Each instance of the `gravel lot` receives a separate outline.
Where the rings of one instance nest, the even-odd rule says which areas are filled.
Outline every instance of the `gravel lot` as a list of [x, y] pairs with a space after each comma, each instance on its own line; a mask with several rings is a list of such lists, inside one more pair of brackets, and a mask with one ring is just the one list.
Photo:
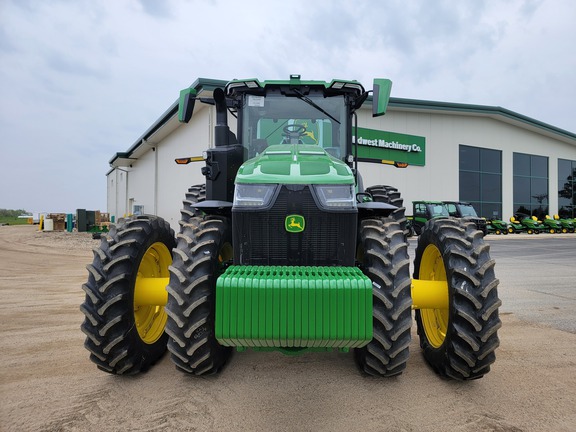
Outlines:
[[[88, 233], [38, 232], [33, 226], [1, 226], [0, 231], [0, 354], [3, 366], [0, 375], [0, 431], [9, 431], [320, 431], [576, 431], [576, 334], [551, 321], [539, 320], [519, 298], [519, 287], [528, 282], [530, 268], [536, 268], [538, 261], [526, 262], [516, 270], [513, 247], [499, 252], [506, 243], [492, 242], [493, 256], [502, 256], [495, 269], [502, 282], [499, 289], [504, 302], [501, 312], [503, 326], [499, 333], [501, 342], [492, 371], [481, 380], [464, 383], [440, 380], [425, 364], [420, 354], [415, 327], [407, 370], [402, 376], [391, 379], [376, 379], [359, 375], [350, 353], [312, 353], [292, 358], [278, 353], [245, 352], [236, 354], [227, 368], [218, 377], [194, 378], [177, 371], [167, 355], [150, 372], [134, 377], [111, 376], [96, 369], [83, 346], [84, 337], [79, 328], [84, 317], [78, 309], [85, 295], [81, 288], [87, 276], [86, 266], [92, 259], [91, 248], [99, 244]], [[555, 267], [553, 259], [541, 271], [556, 275], [573, 275], [573, 268]], [[562, 295], [574, 304], [575, 294], [565, 289]], [[560, 308], [557, 304], [543, 302], [539, 309]], [[563, 311], [575, 321], [576, 313], [572, 307]], [[570, 241], [576, 251], [576, 234], [562, 241]]]

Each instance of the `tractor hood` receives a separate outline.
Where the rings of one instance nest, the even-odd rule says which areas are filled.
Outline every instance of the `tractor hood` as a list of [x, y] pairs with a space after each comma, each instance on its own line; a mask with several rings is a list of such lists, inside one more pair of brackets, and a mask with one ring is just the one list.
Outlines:
[[236, 183], [281, 184], [354, 184], [355, 180], [351, 169], [343, 162], [330, 156], [324, 149], [315, 145], [291, 144], [271, 145], [260, 155], [245, 162], [240, 168], [236, 177]]

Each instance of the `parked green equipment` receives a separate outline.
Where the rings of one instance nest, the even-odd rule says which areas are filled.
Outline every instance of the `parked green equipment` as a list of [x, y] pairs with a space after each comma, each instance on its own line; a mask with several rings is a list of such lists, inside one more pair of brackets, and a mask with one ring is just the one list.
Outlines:
[[514, 233], [518, 234], [521, 233], [526, 232], [526, 228], [521, 222], [521, 221], [514, 216], [511, 216], [510, 218], [509, 233]]
[[486, 235], [487, 233], [486, 219], [478, 216], [476, 211], [472, 205], [468, 202], [454, 201], [442, 201], [446, 207], [450, 216], [458, 218], [462, 218], [472, 222], [476, 225], [476, 228]]
[[495, 219], [491, 219], [487, 221], [486, 227], [487, 233], [491, 234], [502, 235], [500, 234], [506, 235], [510, 232], [514, 232], [507, 222], [501, 220]]
[[[377, 376], [395, 376], [405, 369], [409, 354], [413, 308], [424, 358], [439, 375], [465, 381], [481, 377], [490, 370], [498, 344], [499, 308], [494, 263], [482, 235], [471, 222], [447, 217], [430, 220], [422, 225], [411, 280], [405, 214], [399, 191], [391, 186], [363, 187], [353, 145], [355, 112], [369, 96], [358, 81], [303, 81], [297, 74], [284, 81], [232, 80], [223, 88], [215, 88], [210, 103], [215, 105], [214, 147], [204, 151], [206, 183], [187, 190], [177, 238], [166, 221], [158, 216], [137, 216], [119, 221], [95, 251], [84, 288], [86, 296], [81, 308], [86, 318], [82, 326], [91, 360], [101, 369], [112, 374], [133, 374], [149, 369], [168, 349], [177, 368], [196, 376], [220, 372], [234, 350], [276, 350], [291, 354], [315, 350], [352, 350], [361, 372]], [[377, 78], [372, 95], [373, 116], [385, 114], [392, 82]], [[179, 106], [179, 121], [188, 122], [193, 115], [197, 92], [192, 88], [182, 91]], [[228, 126], [228, 111], [238, 118], [236, 134]], [[183, 164], [195, 158], [181, 158]]]
[[450, 216], [446, 207], [441, 201], [413, 201], [413, 215], [407, 217], [409, 235], [421, 235], [422, 232], [427, 222], [432, 219], [439, 218], [447, 218]]
[[548, 215], [546, 215], [544, 219], [542, 221], [538, 221], [541, 225], [541, 229], [542, 231], [546, 231], [552, 234], [554, 233], [558, 233], [562, 232], [562, 227], [561, 223], [557, 220], [553, 218]]
[[529, 234], [538, 234], [545, 229], [544, 228], [540, 221], [534, 216], [531, 216], [519, 213], [514, 216], [515, 220], [519, 221], [523, 228], [523, 231]]
[[575, 223], [574, 219], [570, 219], [560, 218], [558, 214], [556, 214], [555, 216], [554, 214], [554, 219], [559, 222], [561, 228], [560, 228], [562, 233], [571, 233], [575, 232]]

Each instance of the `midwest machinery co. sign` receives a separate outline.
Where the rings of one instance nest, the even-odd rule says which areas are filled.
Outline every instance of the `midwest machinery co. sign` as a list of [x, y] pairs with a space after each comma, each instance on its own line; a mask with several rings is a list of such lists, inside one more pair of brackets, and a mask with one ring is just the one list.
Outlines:
[[425, 137], [397, 133], [377, 130], [362, 128], [358, 128], [358, 156], [361, 160], [380, 163], [395, 162], [406, 163], [410, 165], [425, 166]]

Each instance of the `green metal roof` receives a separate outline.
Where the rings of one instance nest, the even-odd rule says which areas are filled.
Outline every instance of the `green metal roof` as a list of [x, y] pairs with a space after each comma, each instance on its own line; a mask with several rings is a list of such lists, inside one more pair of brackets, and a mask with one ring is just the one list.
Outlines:
[[424, 100], [397, 98], [391, 96], [389, 106], [393, 107], [410, 109], [431, 110], [455, 112], [485, 115], [496, 117], [502, 117], [520, 122], [571, 139], [576, 139], [576, 133], [571, 132], [537, 120], [498, 106], [492, 106], [469, 104], [444, 102]]

